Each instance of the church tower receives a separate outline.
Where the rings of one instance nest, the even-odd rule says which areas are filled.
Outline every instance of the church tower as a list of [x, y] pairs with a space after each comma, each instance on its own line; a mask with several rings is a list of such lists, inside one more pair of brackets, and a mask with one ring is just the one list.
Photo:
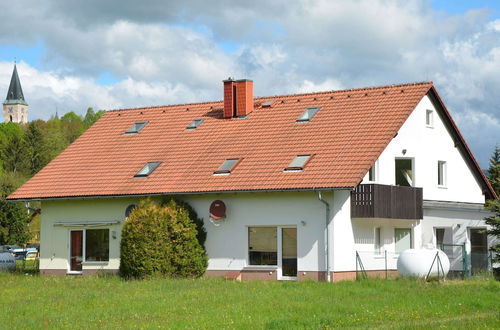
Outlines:
[[17, 71], [16, 65], [15, 64], [9, 87], [6, 99], [3, 103], [3, 112], [4, 122], [27, 123], [28, 121], [28, 105], [25, 101]]

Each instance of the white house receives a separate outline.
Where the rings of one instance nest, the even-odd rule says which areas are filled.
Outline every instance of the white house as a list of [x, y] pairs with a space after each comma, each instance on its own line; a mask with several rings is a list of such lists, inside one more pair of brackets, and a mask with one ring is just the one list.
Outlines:
[[[128, 212], [144, 195], [156, 198], [173, 195], [189, 203], [204, 220], [207, 233], [206, 249], [209, 257], [207, 276], [224, 276], [237, 273], [244, 279], [333, 280], [353, 279], [361, 263], [369, 273], [377, 274], [386, 269], [394, 270], [398, 253], [408, 248], [444, 243], [462, 245], [468, 259], [462, 260], [462, 247], [446, 246], [454, 267], [460, 270], [464, 261], [475, 269], [484, 267], [489, 238], [480, 230], [486, 228], [483, 218], [488, 214], [482, 209], [486, 198], [497, 198], [432, 84], [428, 82], [316, 93], [253, 98], [253, 81], [245, 80], [226, 80], [224, 84], [224, 101], [110, 111], [45, 168], [9, 197], [10, 201], [42, 201], [41, 255], [40, 266], [42, 274], [82, 274], [118, 270], [121, 228]], [[226, 206], [225, 210], [210, 211], [213, 203]]]

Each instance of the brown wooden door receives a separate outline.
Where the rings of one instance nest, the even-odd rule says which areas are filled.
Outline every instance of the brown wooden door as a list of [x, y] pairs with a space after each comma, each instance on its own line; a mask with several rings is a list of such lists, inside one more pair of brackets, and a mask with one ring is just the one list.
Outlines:
[[476, 273], [487, 270], [488, 266], [488, 253], [487, 234], [485, 233], [485, 229], [470, 229], [471, 256], [471, 270], [473, 274]]
[[70, 271], [82, 271], [83, 249], [83, 231], [78, 230], [76, 231], [71, 231], [70, 254]]

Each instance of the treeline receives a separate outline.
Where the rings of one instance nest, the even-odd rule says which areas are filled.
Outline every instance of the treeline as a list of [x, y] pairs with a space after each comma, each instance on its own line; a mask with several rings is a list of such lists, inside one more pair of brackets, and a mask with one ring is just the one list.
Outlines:
[[38, 242], [39, 217], [35, 216], [39, 207], [38, 203], [31, 203], [28, 210], [23, 203], [7, 203], [5, 198], [40, 170], [59, 154], [104, 114], [103, 110], [95, 112], [92, 108], [88, 108], [85, 116], [80, 116], [70, 111], [61, 117], [53, 116], [48, 121], [36, 120], [27, 124], [5, 123], [0, 123], [0, 245], [7, 244], [21, 244], [31, 241]]

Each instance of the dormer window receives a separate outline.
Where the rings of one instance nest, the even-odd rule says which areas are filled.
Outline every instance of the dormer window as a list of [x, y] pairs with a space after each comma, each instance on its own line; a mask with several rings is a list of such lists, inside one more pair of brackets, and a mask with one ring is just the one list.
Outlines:
[[125, 130], [125, 134], [131, 134], [138, 133], [149, 123], [146, 121], [142, 121], [144, 122], [135, 122], [126, 132]]
[[234, 169], [241, 159], [237, 158], [232, 158], [234, 159], [226, 159], [220, 167], [215, 171], [214, 170], [214, 174], [230, 174]]
[[299, 122], [308, 122], [312, 120], [312, 119], [315, 115], [320, 109], [320, 107], [308, 107], [301, 115], [296, 121]]
[[283, 171], [288, 172], [303, 171], [304, 168], [306, 164], [307, 164], [311, 157], [311, 155], [297, 155]]
[[161, 163], [162, 162], [148, 162], [140, 171], [135, 174], [135, 177], [146, 177], [150, 175]]
[[194, 119], [186, 128], [188, 130], [193, 130], [197, 128], [201, 125], [204, 120], [204, 118], [196, 118], [198, 119]]

